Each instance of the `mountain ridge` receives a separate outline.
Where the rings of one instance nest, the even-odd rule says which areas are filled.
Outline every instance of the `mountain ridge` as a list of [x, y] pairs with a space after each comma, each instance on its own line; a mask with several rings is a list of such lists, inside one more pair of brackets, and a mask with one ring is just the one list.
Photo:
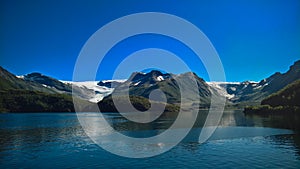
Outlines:
[[175, 79], [181, 79], [187, 86], [193, 78], [196, 80], [198, 88], [192, 89], [192, 92], [199, 92], [201, 107], [209, 108], [211, 92], [215, 92], [226, 97], [229, 104], [237, 104], [253, 102], [257, 104], [261, 102], [266, 97], [278, 91], [293, 82], [300, 79], [300, 60], [294, 63], [287, 72], [283, 73], [276, 72], [273, 75], [258, 82], [249, 81], [241, 82], [206, 82], [196, 74], [192, 72], [188, 72], [176, 75], [169, 73], [163, 73], [157, 70], [153, 70], [147, 73], [137, 72], [133, 72], [129, 78], [125, 81], [111, 80], [93, 82], [89, 83], [85, 82], [69, 82], [61, 81], [37, 72], [17, 77], [0, 66], [0, 90], [4, 91], [16, 89], [19, 90], [27, 90], [47, 93], [52, 94], [66, 94], [70, 96], [73, 94], [82, 99], [95, 103], [99, 103], [104, 98], [110, 96], [112, 92], [118, 92], [122, 93], [124, 88], [128, 87], [130, 95], [134, 96], [143, 97], [147, 99], [152, 91], [156, 89], [161, 89], [166, 95], [168, 104], [176, 104], [180, 103], [180, 96], [179, 87]]

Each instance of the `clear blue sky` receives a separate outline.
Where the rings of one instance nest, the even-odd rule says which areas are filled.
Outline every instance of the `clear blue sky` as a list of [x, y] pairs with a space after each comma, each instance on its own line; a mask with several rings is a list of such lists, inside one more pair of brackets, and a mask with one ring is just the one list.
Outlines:
[[[163, 12], [173, 14], [188, 20], [200, 28], [212, 42], [219, 54], [225, 70], [227, 81], [261, 80], [277, 71], [285, 72], [293, 62], [300, 59], [300, 0], [280, 0], [266, 1], [258, 0], [240, 1], [236, 0], [218, 1], [213, 0], [206, 2], [198, 0], [193, 1], [155, 0], [127, 0], [87, 1], [31, 0], [26, 1], [6, 0], [0, 2], [0, 14], [1, 18], [0, 35], [0, 65], [17, 75], [25, 74], [36, 71], [63, 80], [71, 80], [74, 66], [77, 57], [83, 45], [92, 34], [104, 25], [117, 18], [130, 14], [140, 12]], [[202, 64], [194, 61], [193, 53], [180, 43], [167, 37], [150, 35], [143, 35], [126, 39], [113, 48], [105, 57], [98, 74], [97, 79], [109, 79], [118, 63], [130, 53], [144, 48], [155, 47], [166, 49], [180, 55], [190, 68], [205, 79], [209, 80]]]

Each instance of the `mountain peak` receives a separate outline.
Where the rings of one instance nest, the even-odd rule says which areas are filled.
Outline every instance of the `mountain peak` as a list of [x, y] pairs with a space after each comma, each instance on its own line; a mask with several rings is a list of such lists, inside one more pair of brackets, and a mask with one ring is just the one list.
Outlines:
[[162, 81], [169, 78], [170, 76], [171, 75], [167, 73], [165, 74], [158, 70], [152, 70], [148, 73], [136, 72], [132, 73], [130, 77], [127, 81], [128, 82], [132, 82], [142, 84], [148, 82], [151, 84], [156, 83], [154, 82]]
[[42, 74], [37, 72], [32, 72], [34, 73], [30, 73], [25, 76], [29, 77], [33, 77], [40, 76], [44, 76]]
[[152, 71], [148, 73], [148, 74], [160, 76], [161, 75], [163, 75], [163, 73], [158, 70], [152, 70]]

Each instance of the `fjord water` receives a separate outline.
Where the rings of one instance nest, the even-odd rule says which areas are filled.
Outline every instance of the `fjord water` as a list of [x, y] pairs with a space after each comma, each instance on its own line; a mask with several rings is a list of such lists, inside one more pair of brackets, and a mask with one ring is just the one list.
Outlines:
[[[299, 135], [293, 131], [284, 129], [280, 129], [278, 117], [275, 120], [271, 117], [261, 117], [253, 116], [245, 117], [241, 111], [225, 111], [220, 126], [210, 140], [202, 144], [197, 143], [193, 138], [197, 138], [198, 128], [193, 129], [189, 135], [179, 144], [168, 152], [151, 158], [135, 159], [125, 158], [111, 154], [93, 143], [85, 133], [79, 123], [76, 114], [72, 113], [32, 113], [0, 114], [0, 168], [85, 168], [89, 167], [114, 168], [190, 168], [258, 168], [300, 168], [300, 150]], [[169, 127], [175, 117], [169, 116], [159, 119], [152, 124], [139, 128], [136, 124], [128, 122], [118, 114], [114, 113], [107, 113], [105, 116], [111, 123], [115, 129], [128, 135], [135, 137], [148, 137], [156, 134]], [[83, 115], [91, 118], [96, 117], [94, 113], [84, 113]], [[200, 124], [202, 119], [197, 120]]]

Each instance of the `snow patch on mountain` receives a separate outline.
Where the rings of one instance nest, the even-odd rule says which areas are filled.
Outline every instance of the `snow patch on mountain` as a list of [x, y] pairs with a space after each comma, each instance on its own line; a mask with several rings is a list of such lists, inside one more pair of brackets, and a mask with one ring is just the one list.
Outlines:
[[[224, 96], [228, 99], [231, 99], [235, 97], [235, 95], [233, 94], [229, 94], [227, 91], [227, 85], [230, 84], [238, 85], [242, 83], [239, 82], [206, 82], [209, 86], [216, 90], [220, 95]], [[234, 91], [237, 89], [233, 87], [230, 89]]]
[[90, 81], [80, 82], [64, 81], [60, 81], [66, 84], [70, 84], [75, 86], [78, 87], [77, 91], [81, 91], [80, 93], [82, 97], [91, 102], [96, 103], [100, 101], [106, 96], [112, 93], [114, 89], [113, 88], [109, 88], [104, 86], [101, 86], [97, 85], [98, 81]]
[[211, 81], [213, 82], [207, 82], [205, 83], [210, 84], [223, 85], [231, 85], [229, 84], [235, 85], [239, 85], [244, 82], [217, 82]]
[[53, 88], [53, 87], [43, 84], [41, 85], [44, 87], [49, 88]]
[[102, 80], [103, 83], [114, 82], [122, 83], [126, 81], [128, 79], [120, 79], [118, 80]]
[[139, 81], [133, 85], [136, 86], [140, 84], [141, 82], [142, 81]]
[[230, 87], [230, 90], [235, 91], [237, 90], [236, 87]]
[[163, 75], [162, 77], [161, 75], [157, 77], [157, 81], [163, 81], [164, 80]]
[[16, 75], [16, 77], [20, 79], [24, 79], [24, 75], [18, 75], [20, 76]]

